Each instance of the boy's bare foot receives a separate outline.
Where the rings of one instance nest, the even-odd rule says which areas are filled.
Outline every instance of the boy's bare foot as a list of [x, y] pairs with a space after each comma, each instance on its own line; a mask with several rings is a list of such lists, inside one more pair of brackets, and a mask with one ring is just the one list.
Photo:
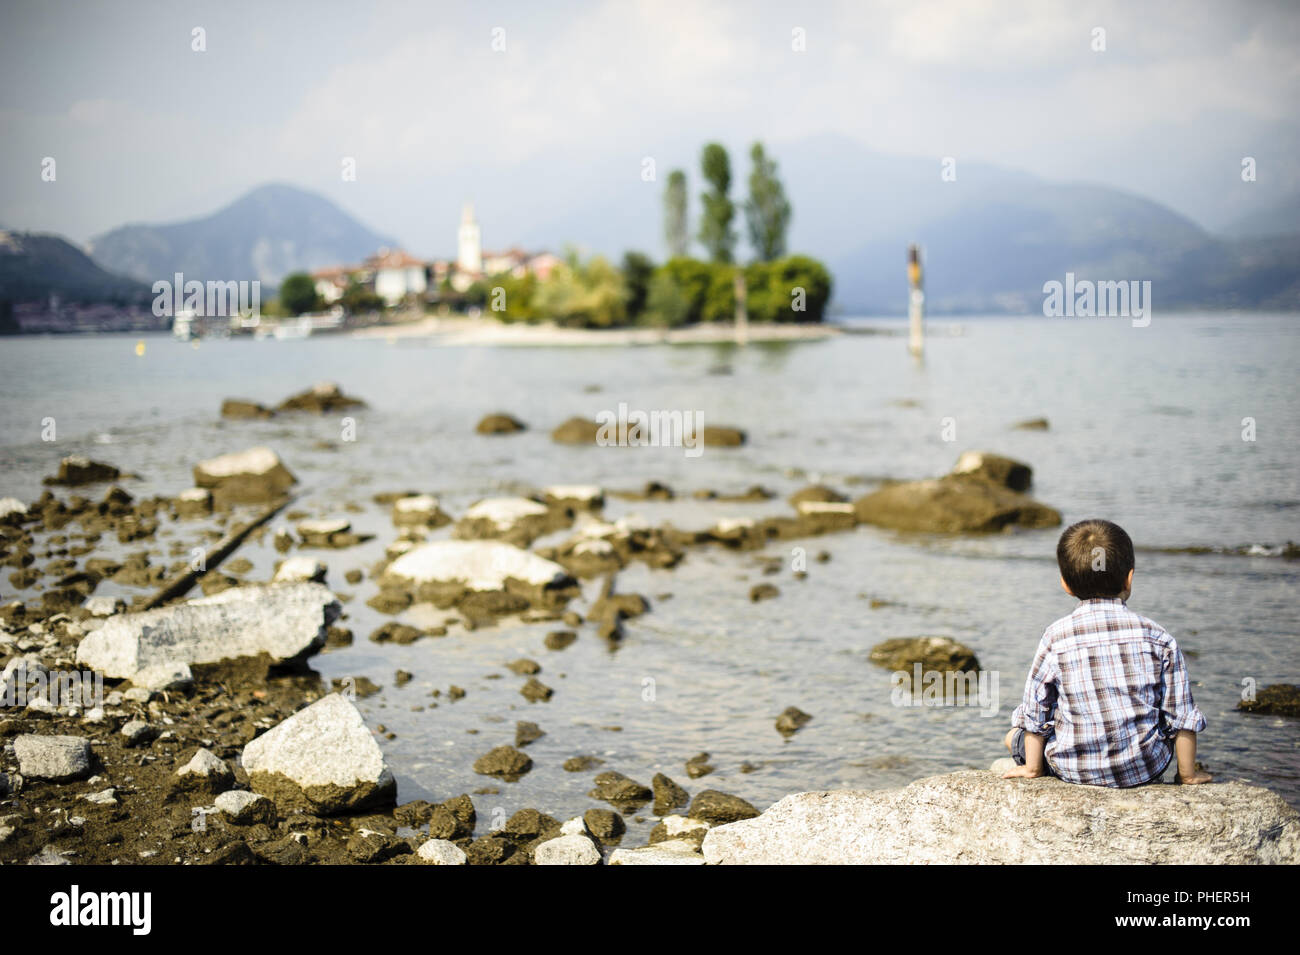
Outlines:
[[1002, 774], [1002, 778], [1038, 778], [1046, 776], [1045, 770], [1034, 770], [1027, 766], [1019, 765]]
[[1176, 774], [1175, 781], [1177, 783], [1187, 785], [1192, 785], [1208, 783], [1212, 781], [1212, 776], [1204, 771], [1197, 770], [1192, 775], [1185, 777]]

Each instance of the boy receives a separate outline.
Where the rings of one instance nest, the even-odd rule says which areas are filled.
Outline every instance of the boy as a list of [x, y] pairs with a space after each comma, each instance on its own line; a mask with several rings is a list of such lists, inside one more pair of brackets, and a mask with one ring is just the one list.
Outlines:
[[1057, 556], [1062, 588], [1081, 602], [1074, 612], [1049, 626], [1042, 637], [1027, 680], [1022, 701], [1012, 715], [1012, 728], [1004, 741], [1017, 765], [1002, 778], [1054, 775], [1068, 782], [1127, 789], [1159, 779], [1176, 755], [1178, 783], [1205, 784], [1212, 777], [1196, 769], [1196, 736], [1207, 724], [1191, 695], [1184, 658], [1173, 637], [1156, 623], [1129, 610], [1125, 603], [1131, 592], [1135, 550], [1127, 532], [1106, 520], [1085, 520], [1066, 528], [1058, 543]]

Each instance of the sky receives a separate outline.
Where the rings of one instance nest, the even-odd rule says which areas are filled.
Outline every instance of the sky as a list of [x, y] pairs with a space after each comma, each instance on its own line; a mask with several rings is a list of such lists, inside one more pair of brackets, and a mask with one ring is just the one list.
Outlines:
[[[368, 225], [422, 255], [450, 254], [462, 202], [475, 201], [489, 247], [506, 246], [539, 216], [526, 197], [579, 207], [588, 169], [625, 169], [630, 183], [643, 181], [644, 159], [655, 159], [658, 189], [672, 166], [695, 168], [700, 146], [713, 138], [738, 147], [760, 138], [779, 159], [783, 146], [830, 135], [882, 153], [998, 164], [1053, 180], [1098, 182], [1149, 196], [1210, 228], [1300, 188], [1300, 2], [973, 0], [900, 0], [806, 3], [640, 0], [597, 2], [192, 2], [19, 2], [0, 0], [0, 226], [60, 233], [80, 243], [127, 222], [167, 222], [207, 214], [261, 183], [283, 181], [323, 193]], [[1255, 158], [1258, 189], [1243, 187], [1241, 161]], [[55, 158], [55, 181], [41, 180], [45, 157]], [[355, 160], [355, 182], [342, 178], [347, 158]]]

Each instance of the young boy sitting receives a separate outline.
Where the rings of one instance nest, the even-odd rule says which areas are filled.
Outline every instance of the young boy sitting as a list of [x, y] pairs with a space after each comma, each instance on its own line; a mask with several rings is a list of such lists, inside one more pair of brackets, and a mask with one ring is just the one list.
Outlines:
[[1191, 694], [1184, 657], [1173, 637], [1158, 624], [1129, 610], [1125, 603], [1131, 592], [1135, 559], [1132, 541], [1122, 527], [1105, 520], [1085, 520], [1066, 528], [1058, 543], [1057, 556], [1063, 590], [1082, 601], [1072, 613], [1050, 625], [1042, 636], [1027, 680], [1022, 701], [1012, 715], [1012, 729], [1004, 740], [1016, 764], [1003, 778], [1054, 775], [1069, 782], [1127, 789], [1159, 779], [1176, 753], [1178, 783], [1205, 784], [1212, 777], [1196, 769], [1196, 735], [1207, 725]]

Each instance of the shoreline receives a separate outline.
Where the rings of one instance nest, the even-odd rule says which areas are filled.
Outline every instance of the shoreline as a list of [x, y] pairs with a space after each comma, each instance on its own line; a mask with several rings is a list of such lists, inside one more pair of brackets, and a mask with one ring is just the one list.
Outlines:
[[[601, 329], [566, 329], [551, 323], [504, 323], [491, 318], [470, 319], [430, 317], [414, 322], [397, 325], [376, 326], [353, 331], [347, 337], [361, 339], [426, 339], [437, 345], [450, 347], [483, 346], [541, 347], [718, 344], [737, 344], [734, 323], [700, 325], [668, 330], [640, 327]], [[749, 343], [821, 341], [847, 334], [845, 329], [826, 323], [813, 324], [749, 325], [745, 339]]]

